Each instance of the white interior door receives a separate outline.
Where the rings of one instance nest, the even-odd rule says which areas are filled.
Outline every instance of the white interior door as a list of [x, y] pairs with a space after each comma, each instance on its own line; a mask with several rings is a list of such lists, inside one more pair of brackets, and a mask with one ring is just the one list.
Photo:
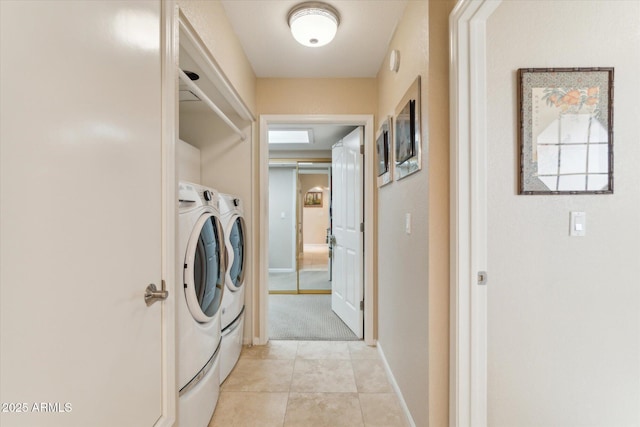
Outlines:
[[0, 1], [1, 26], [0, 188], [1, 202], [0, 229], [1, 326], [0, 341], [1, 401], [20, 405], [0, 414], [1, 426], [153, 426], [163, 413], [162, 328], [163, 302], [147, 306], [143, 297], [147, 284], [162, 285], [162, 230], [161, 11], [161, 1]]
[[333, 189], [332, 196], [333, 251], [332, 256], [333, 269], [332, 286], [332, 309], [359, 338], [363, 338], [363, 310], [360, 305], [363, 300], [363, 234], [361, 230], [363, 219], [362, 155], [360, 150], [363, 143], [363, 132], [362, 127], [358, 127], [332, 148]]

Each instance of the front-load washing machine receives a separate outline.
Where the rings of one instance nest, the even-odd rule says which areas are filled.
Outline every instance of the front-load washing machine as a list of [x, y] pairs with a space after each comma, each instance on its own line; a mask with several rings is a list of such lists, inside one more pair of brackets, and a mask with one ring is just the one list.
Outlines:
[[177, 292], [178, 387], [179, 391], [178, 418], [180, 427], [206, 427], [211, 418], [218, 400], [219, 393], [221, 326], [221, 305], [225, 287], [226, 262], [227, 258], [223, 230], [220, 218], [218, 193], [212, 189], [185, 182], [179, 182], [178, 270], [182, 277], [183, 292]]
[[225, 240], [228, 256], [228, 263], [225, 282], [226, 287], [222, 302], [222, 335], [220, 368], [221, 374], [220, 381], [223, 382], [229, 374], [237, 362], [241, 352], [243, 340], [245, 279], [247, 252], [247, 232], [244, 217], [242, 200], [236, 196], [228, 194], [220, 193], [220, 211], [225, 234]]

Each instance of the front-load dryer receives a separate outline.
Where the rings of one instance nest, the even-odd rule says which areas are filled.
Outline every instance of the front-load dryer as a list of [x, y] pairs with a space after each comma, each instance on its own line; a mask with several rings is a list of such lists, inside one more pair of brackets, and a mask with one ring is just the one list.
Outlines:
[[228, 194], [220, 193], [220, 211], [225, 234], [225, 240], [228, 256], [228, 263], [225, 282], [226, 287], [222, 302], [222, 334], [220, 370], [221, 374], [221, 383], [225, 380], [237, 362], [242, 348], [244, 319], [244, 308], [245, 278], [247, 254], [247, 234], [242, 201], [239, 197]]
[[226, 247], [224, 241], [224, 232], [220, 218], [218, 193], [212, 189], [185, 182], [179, 182], [178, 272], [181, 272], [183, 289], [177, 293], [178, 388], [179, 392], [178, 419], [180, 427], [206, 427], [211, 418], [218, 400], [219, 392], [221, 325], [221, 306], [225, 288], [224, 282], [226, 271]]

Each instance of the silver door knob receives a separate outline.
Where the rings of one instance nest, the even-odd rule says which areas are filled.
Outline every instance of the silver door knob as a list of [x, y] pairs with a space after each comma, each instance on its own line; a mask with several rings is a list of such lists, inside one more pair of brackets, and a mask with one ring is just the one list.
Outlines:
[[331, 246], [336, 246], [337, 242], [335, 235], [331, 235], [329, 241], [329, 242]]
[[147, 306], [151, 305], [158, 301], [163, 301], [168, 298], [169, 292], [165, 288], [164, 283], [164, 279], [162, 282], [162, 289], [158, 290], [154, 284], [149, 284], [145, 290], [144, 299]]

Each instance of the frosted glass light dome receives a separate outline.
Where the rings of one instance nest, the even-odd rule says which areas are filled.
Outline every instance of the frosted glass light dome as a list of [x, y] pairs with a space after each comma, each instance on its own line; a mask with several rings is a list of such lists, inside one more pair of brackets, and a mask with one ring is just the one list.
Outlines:
[[332, 7], [326, 4], [318, 2], [306, 2], [295, 7], [289, 12], [288, 21], [293, 37], [301, 44], [308, 47], [318, 47], [323, 46], [331, 42], [336, 34], [339, 23], [339, 16], [337, 11]]

